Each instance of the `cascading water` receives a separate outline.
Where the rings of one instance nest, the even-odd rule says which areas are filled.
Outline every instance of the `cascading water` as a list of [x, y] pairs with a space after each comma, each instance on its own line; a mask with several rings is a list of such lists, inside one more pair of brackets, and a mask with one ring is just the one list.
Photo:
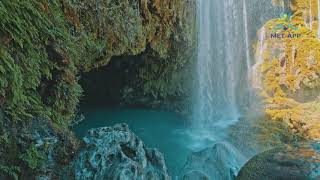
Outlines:
[[[250, 103], [251, 92], [250, 91], [252, 78], [252, 65], [255, 63], [251, 61], [252, 57], [252, 49], [251, 43], [254, 38], [255, 41], [257, 31], [268, 19], [280, 16], [281, 12], [285, 12], [287, 4], [283, 1], [277, 8], [272, 5], [272, 1], [250, 0], [198, 0], [198, 17], [199, 22], [198, 51], [197, 72], [199, 85], [197, 86], [195, 99], [194, 114], [195, 123], [197, 127], [227, 126], [237, 121], [241, 114], [242, 108]], [[263, 38], [262, 31], [258, 38]]]
[[[226, 157], [222, 154], [219, 155], [223, 162], [218, 166], [230, 168], [235, 174], [245, 159], [241, 153], [224, 138], [225, 134], [223, 129], [228, 127], [238, 121], [240, 112], [238, 100], [240, 95], [244, 95], [247, 84], [248, 72], [250, 68], [250, 54], [248, 28], [247, 24], [243, 27], [243, 22], [247, 22], [247, 17], [246, 2], [237, 0], [199, 0], [198, 3], [199, 28], [198, 59], [197, 69], [199, 86], [198, 86], [195, 106], [194, 111], [195, 125], [199, 128], [201, 133], [196, 136], [202, 140], [210, 139], [215, 143], [220, 143], [227, 144], [225, 151], [233, 152]], [[218, 169], [210, 169], [216, 177], [210, 177], [220, 179], [228, 177], [228, 172], [223, 172], [226, 174], [220, 174]], [[233, 159], [237, 159], [240, 161], [229, 161]], [[202, 144], [200, 147], [204, 148]]]
[[[227, 131], [233, 125], [237, 123], [244, 110], [248, 110], [251, 102], [251, 80], [260, 82], [259, 78], [253, 80], [251, 71], [256, 72], [252, 66], [254, 62], [251, 62], [252, 56], [251, 40], [256, 37], [257, 30], [271, 17], [278, 17], [279, 13], [284, 11], [284, 4], [276, 12], [270, 1], [252, 0], [198, 0], [199, 33], [198, 40], [198, 51], [197, 72], [199, 85], [196, 88], [196, 98], [194, 110], [194, 123], [197, 131], [193, 132], [197, 148], [204, 148], [203, 144], [207, 144], [208, 139], [216, 143], [221, 143], [228, 144], [228, 149], [235, 153], [226, 157], [220, 156], [224, 158], [220, 166], [232, 159], [243, 159], [239, 161], [230, 163], [227, 166], [231, 169], [238, 169], [247, 158], [243, 154], [228, 136]], [[263, 41], [265, 34], [263, 29], [259, 34], [259, 40], [262, 42], [258, 48], [262, 52], [256, 53], [262, 57]], [[220, 179], [225, 176], [221, 176], [211, 178]], [[201, 140], [206, 142], [201, 144]], [[220, 171], [213, 169], [210, 171]]]
[[238, 118], [239, 114], [237, 106], [237, 87], [240, 79], [241, 57], [241, 53], [243, 45], [242, 36], [241, 18], [239, 6], [239, 2], [232, 0], [227, 0], [223, 1], [219, 0], [199, 0], [199, 35], [198, 58], [198, 66], [197, 66], [199, 82], [197, 101], [195, 109], [195, 118], [199, 120], [197, 123], [208, 127], [208, 125], [226, 125], [233, 122]]
[[246, 62], [248, 74], [248, 78], [250, 77], [251, 71], [251, 64], [250, 47], [250, 43], [248, 29], [248, 20], [247, 9], [247, 5], [246, 0], [243, 0], [243, 21], [245, 36], [246, 58]]

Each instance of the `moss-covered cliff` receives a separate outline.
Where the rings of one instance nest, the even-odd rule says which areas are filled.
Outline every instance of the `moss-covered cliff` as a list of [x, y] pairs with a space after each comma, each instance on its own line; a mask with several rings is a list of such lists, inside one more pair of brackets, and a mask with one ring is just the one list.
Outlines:
[[[172, 101], [184, 97], [190, 96], [191, 92], [190, 88], [186, 88], [191, 79], [192, 61], [195, 54], [196, 42], [196, 5], [194, 0], [184, 1], [179, 0], [171, 1], [145, 1], [124, 1], [120, 3], [113, 3], [113, 1], [92, 2], [88, 1], [76, 4], [80, 16], [80, 20], [85, 26], [85, 30], [93, 34], [99, 39], [103, 39], [105, 43], [104, 56], [98, 59], [93, 64], [87, 63], [83, 71], [88, 71], [95, 67], [108, 64], [112, 60], [116, 61], [118, 57], [130, 56], [135, 63], [130, 62], [124, 65], [119, 62], [119, 72], [130, 72], [123, 76], [125, 86], [120, 89], [114, 89], [114, 91], [121, 91], [121, 95], [122, 103], [131, 105], [142, 104], [149, 106], [170, 105], [178, 104]], [[113, 81], [116, 83], [121, 80], [115, 77]], [[109, 74], [109, 76], [118, 75], [121, 73]], [[177, 103], [181, 105], [181, 100]]]
[[[318, 10], [313, 8], [318, 6], [319, 1], [311, 0], [292, 0], [289, 4], [293, 15], [282, 14], [282, 17], [268, 21], [261, 29], [259, 33], [259, 41], [256, 47], [256, 58], [257, 62], [254, 68], [254, 85], [258, 88], [260, 93], [265, 101], [265, 109], [267, 114], [273, 119], [285, 122], [292, 130], [292, 132], [300, 135], [305, 138], [320, 140], [320, 126], [319, 122], [320, 112], [319, 94], [320, 60], [320, 51]], [[282, 3], [280, 1], [274, 1], [276, 6]]]
[[[0, 177], [29, 175], [43, 174], [49, 157], [54, 159], [55, 165], [63, 167], [71, 158], [78, 146], [77, 140], [69, 135], [68, 126], [75, 117], [78, 104], [83, 91], [78, 82], [82, 73], [107, 65], [114, 56], [141, 56], [142, 62], [138, 64], [133, 63], [132, 67], [135, 72], [134, 80], [127, 84], [121, 90], [124, 103], [134, 103], [141, 97], [147, 97], [146, 106], [156, 101], [162, 104], [176, 98], [188, 95], [183, 79], [188, 78], [184, 73], [189, 71], [195, 46], [195, 0], [167, 0], [65, 0], [54, 1], [44, 0], [37, 1], [32, 0], [0, 1], [0, 107], [1, 111], [0, 124]], [[56, 137], [57, 143], [39, 143], [45, 133], [49, 137]], [[39, 124], [49, 128], [48, 132], [40, 127], [36, 130]], [[47, 172], [47, 176], [53, 176], [57, 172]]]
[[121, 1], [87, 1], [62, 1], [58, 2], [44, 1], [37, 2], [31, 1], [24, 1], [2, 2], [1, 7], [1, 87], [1, 105], [5, 111], [12, 119], [19, 120], [34, 116], [46, 116], [56, 121], [64, 121], [71, 118], [81, 95], [81, 88], [78, 84], [79, 73], [108, 64], [111, 58], [115, 56], [125, 56], [143, 54], [144, 62], [141, 66], [137, 67], [138, 74], [137, 81], [142, 81], [140, 88], [144, 93], [164, 97], [181, 92], [181, 87], [177, 87], [178, 81], [169, 82], [175, 80], [175, 72], [182, 70], [184, 66], [189, 64], [195, 48], [195, 3], [191, 1]]

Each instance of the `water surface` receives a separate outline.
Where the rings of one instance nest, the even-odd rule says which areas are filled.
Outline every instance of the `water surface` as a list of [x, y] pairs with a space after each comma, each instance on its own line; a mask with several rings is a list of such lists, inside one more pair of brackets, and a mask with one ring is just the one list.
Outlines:
[[186, 161], [191, 152], [199, 151], [212, 146], [218, 142], [223, 141], [225, 133], [223, 127], [217, 127], [217, 129], [203, 130], [205, 129], [196, 129], [192, 128], [192, 124], [186, 119], [180, 116], [175, 113], [169, 112], [140, 109], [87, 109], [82, 112], [86, 119], [74, 128], [75, 133], [80, 137], [84, 137], [89, 129], [101, 127], [112, 126], [118, 123], [127, 123], [132, 131], [140, 138], [141, 138], [147, 147], [159, 149], [164, 155], [169, 174], [173, 177], [179, 176]]
[[77, 135], [81, 137], [85, 136], [89, 129], [107, 126], [112, 126], [118, 123], [127, 123], [132, 131], [147, 145], [147, 147], [159, 149], [164, 155], [168, 169], [171, 175], [178, 175], [187, 158], [188, 154], [192, 151], [202, 148], [205, 144], [209, 145], [208, 141], [213, 143], [213, 139], [202, 137], [203, 138], [202, 142], [193, 140], [197, 137], [191, 135], [191, 131], [189, 128], [188, 121], [175, 113], [140, 109], [92, 109], [90, 110], [85, 110], [83, 114], [86, 118], [86, 120], [77, 125], [74, 130]]

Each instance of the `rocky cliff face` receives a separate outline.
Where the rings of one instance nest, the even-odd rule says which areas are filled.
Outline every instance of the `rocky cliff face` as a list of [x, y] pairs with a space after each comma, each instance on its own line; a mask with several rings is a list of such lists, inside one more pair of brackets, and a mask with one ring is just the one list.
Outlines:
[[[113, 56], [120, 56], [137, 55], [146, 52], [156, 58], [163, 58], [163, 60], [177, 56], [186, 56], [186, 51], [195, 48], [195, 1], [191, 0], [184, 1], [178, 0], [166, 0], [162, 1], [156, 0], [126, 0], [122, 1], [104, 0], [100, 1], [90, 0], [74, 3], [78, 20], [84, 27], [86, 31], [91, 33], [97, 38], [102, 40], [105, 45], [105, 56], [97, 62], [93, 62], [88, 66], [83, 67], [86, 70], [90, 70], [92, 67], [107, 64]], [[183, 47], [188, 49], [181, 49]]]
[[[121, 1], [109, 0], [79, 0], [71, 1], [67, 0], [55, 1], [44, 0], [36, 1], [31, 0], [25, 1], [14, 0], [0, 3], [0, 60], [0, 108], [1, 112], [0, 141], [0, 152], [6, 154], [12, 147], [16, 147], [16, 153], [11, 156], [0, 156], [0, 174], [16, 176], [23, 175], [28, 172], [34, 176], [40, 172], [36, 170], [41, 163], [48, 161], [42, 156], [49, 153], [49, 149], [36, 146], [36, 140], [29, 136], [25, 138], [19, 136], [22, 128], [29, 127], [31, 132], [34, 128], [30, 124], [39, 123], [35, 120], [40, 117], [46, 123], [50, 123], [55, 130], [56, 135], [66, 143], [66, 147], [76, 141], [72, 136], [70, 141], [64, 141], [62, 137], [69, 136], [68, 126], [75, 117], [77, 107], [83, 91], [78, 82], [81, 77], [81, 73], [91, 71], [102, 66], [107, 66], [112, 58], [118, 56], [141, 56], [141, 63], [132, 63], [121, 70], [125, 71], [129, 69], [136, 73], [128, 75], [134, 78], [121, 89], [124, 104], [143, 97], [147, 99], [144, 103], [148, 106], [154, 102], [161, 104], [178, 99], [183, 96], [188, 96], [188, 90], [183, 83], [185, 75], [192, 63], [193, 50], [195, 46], [195, 0], [184, 1], [180, 0], [125, 0]], [[55, 154], [64, 148], [58, 146], [51, 151]], [[70, 158], [67, 158], [63, 164], [67, 164]], [[64, 155], [57, 155], [58, 159]]]
[[[97, 38], [103, 40], [104, 48], [104, 56], [86, 65], [82, 68], [86, 71], [102, 65], [108, 65], [111, 60], [117, 61], [117, 59], [112, 57], [125, 56], [133, 57], [127, 62], [117, 64], [121, 67], [117, 71], [127, 73], [120, 78], [115, 77], [112, 81], [116, 82], [123, 81], [123, 85], [114, 91], [121, 91], [121, 102], [124, 104], [136, 105], [158, 106], [161, 104], [176, 104], [182, 102], [176, 100], [182, 97], [187, 98], [191, 95], [188, 84], [192, 78], [190, 74], [196, 47], [196, 5], [194, 0], [180, 1], [182, 0], [166, 1], [149, 1], [145, 0], [135, 1], [131, 1], [127, 0], [116, 3], [110, 0], [103, 1], [88, 1], [77, 3], [76, 5], [79, 16], [79, 20], [84, 26], [86, 30], [91, 33]], [[139, 58], [132, 58], [137, 55]], [[134, 59], [135, 62], [129, 62]]]
[[[1, 50], [1, 82], [0, 91], [1, 89], [0, 103], [6, 113], [15, 119], [23, 119], [35, 115], [47, 116], [58, 121], [72, 118], [82, 92], [81, 88], [78, 83], [80, 73], [90, 71], [95, 68], [108, 65], [112, 57], [141, 55], [142, 62], [130, 64], [132, 66], [121, 69], [123, 72], [134, 69], [134, 79], [126, 84], [126, 87], [122, 89], [125, 102], [129, 102], [130, 97], [148, 97], [152, 100], [165, 100], [188, 95], [184, 80], [192, 64], [192, 59], [196, 45], [196, 7], [195, 0], [156, 1], [136, 0], [132, 1], [126, 0], [121, 2], [110, 0], [92, 1], [88, 0], [52, 2], [43, 0], [39, 2], [22, 2], [16, 1], [4, 3], [1, 7], [2, 13], [1, 25], [6, 28], [2, 29], [0, 34], [2, 43]], [[26, 12], [26, 16], [20, 16], [21, 12]], [[113, 81], [119, 81], [115, 76]], [[24, 10], [29, 9], [29, 13]]]

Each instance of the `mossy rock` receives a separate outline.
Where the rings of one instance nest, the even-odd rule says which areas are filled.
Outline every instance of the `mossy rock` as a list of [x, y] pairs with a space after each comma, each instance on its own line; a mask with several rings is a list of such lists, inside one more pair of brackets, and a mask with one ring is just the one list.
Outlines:
[[280, 147], [269, 150], [255, 156], [246, 163], [241, 169], [236, 179], [239, 180], [277, 180], [281, 179], [300, 180], [305, 180], [316, 179], [320, 178], [320, 147], [318, 142], [313, 144], [309, 144], [299, 145], [294, 147], [290, 146]]

